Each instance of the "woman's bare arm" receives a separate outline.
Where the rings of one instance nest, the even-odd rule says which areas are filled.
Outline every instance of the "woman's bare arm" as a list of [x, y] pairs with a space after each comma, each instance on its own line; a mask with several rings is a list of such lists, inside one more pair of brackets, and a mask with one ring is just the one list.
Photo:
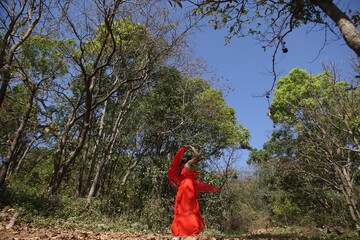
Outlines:
[[190, 145], [185, 145], [186, 148], [190, 148], [192, 151], [194, 155], [195, 156], [184, 165], [186, 166], [184, 166], [187, 170], [192, 171], [193, 165], [197, 163], [200, 160], [201, 156], [195, 148]]

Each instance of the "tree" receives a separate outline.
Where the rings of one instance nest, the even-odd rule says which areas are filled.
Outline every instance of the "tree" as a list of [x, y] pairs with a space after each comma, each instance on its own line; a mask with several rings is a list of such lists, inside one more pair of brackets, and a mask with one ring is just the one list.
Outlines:
[[355, 226], [359, 230], [359, 197], [356, 193], [359, 186], [358, 170], [360, 165], [359, 158], [359, 130], [360, 94], [357, 82], [341, 82], [337, 76], [328, 71], [314, 77], [301, 69], [293, 69], [288, 76], [282, 78], [278, 81], [273, 102], [269, 113], [271, 118], [280, 128], [278, 145], [272, 145], [273, 150], [278, 146], [271, 156], [268, 152], [254, 152], [252, 158], [255, 162], [267, 159], [282, 162], [294, 173], [299, 175], [302, 181], [322, 190], [329, 189], [341, 193], [346, 201], [350, 215]]
[[0, 96], [0, 107], [2, 106], [12, 75], [14, 68], [16, 56], [17, 52], [26, 39], [30, 37], [34, 29], [39, 22], [44, 11], [45, 1], [41, 0], [30, 0], [22, 1], [15, 0], [11, 1], [2, 1], [0, 4], [0, 21], [1, 25], [0, 32], [1, 39], [0, 40], [0, 75], [1, 79]]
[[[150, 226], [164, 226], [169, 224], [173, 205], [171, 201], [174, 195], [174, 190], [166, 178], [166, 172], [174, 155], [178, 150], [180, 146], [190, 142], [199, 148], [204, 158], [201, 164], [205, 166], [209, 165], [210, 157], [220, 157], [224, 149], [232, 148], [241, 149], [248, 145], [249, 135], [248, 130], [236, 122], [234, 110], [225, 103], [221, 92], [212, 88], [208, 82], [200, 78], [190, 78], [183, 76], [175, 68], [164, 66], [152, 76], [150, 83], [138, 92], [139, 96], [131, 106], [126, 115], [120, 131], [122, 132], [114, 148], [115, 155], [109, 160], [106, 170], [110, 180], [105, 179], [105, 173], [101, 177], [99, 195], [109, 194], [116, 195], [121, 194], [124, 203], [113, 203], [121, 206], [121, 211], [135, 212]], [[203, 170], [202, 178], [210, 174]]]
[[[13, 171], [9, 166], [15, 167], [16, 160], [24, 149], [19, 147], [27, 143], [36, 141], [40, 136], [44, 135], [47, 122], [47, 115], [46, 110], [41, 107], [45, 101], [50, 99], [46, 97], [48, 92], [52, 87], [54, 79], [62, 76], [68, 71], [62, 55], [57, 52], [57, 48], [66, 44], [66, 41], [51, 40], [45, 36], [30, 36], [21, 45], [21, 52], [17, 54], [16, 65], [12, 71], [12, 80], [18, 84], [10, 89], [9, 99], [4, 99], [5, 107], [0, 111], [8, 118], [4, 121], [12, 121], [16, 129], [11, 128], [5, 128], [8, 137], [6, 142], [10, 143], [2, 163], [0, 170], [0, 186], [4, 184], [8, 172]], [[6, 113], [15, 112], [21, 109], [15, 119]], [[36, 120], [38, 118], [43, 120]]]
[[[276, 49], [282, 44], [284, 52], [288, 51], [284, 46], [284, 39], [293, 29], [310, 24], [319, 24], [333, 31], [327, 18], [328, 16], [339, 30], [343, 38], [349, 47], [355, 52], [357, 56], [360, 56], [360, 33], [356, 27], [359, 23], [360, 15], [358, 11], [349, 10], [350, 17], [337, 6], [339, 5], [334, 4], [332, 0], [284, 0], [277, 1], [255, 0], [251, 1], [239, 0], [227, 0], [223, 1], [213, 0], [194, 1], [188, 0], [172, 0], [170, 1], [182, 6], [182, 2], [188, 2], [196, 7], [193, 11], [197, 14], [205, 15], [211, 18], [209, 22], [213, 24], [215, 29], [225, 26], [229, 28], [229, 33], [228, 40], [233, 36], [255, 35], [263, 44], [264, 49], [276, 45]], [[250, 26], [247, 33], [245, 30], [248, 23]]]
[[[71, 60], [78, 69], [78, 74], [72, 85], [74, 85], [75, 100], [71, 105], [75, 107], [72, 109], [63, 132], [59, 137], [59, 142], [54, 161], [54, 177], [52, 183], [52, 193], [56, 192], [66, 174], [68, 167], [74, 162], [81, 152], [90, 129], [93, 114], [99, 108], [111, 97], [117, 96], [121, 99], [126, 99], [127, 93], [133, 93], [147, 81], [156, 67], [173, 49], [177, 44], [173, 42], [166, 44], [163, 39], [155, 39], [143, 24], [138, 23], [134, 24], [130, 18], [121, 18], [114, 20], [118, 17], [122, 7], [126, 8], [122, 2], [115, 1], [108, 6], [96, 5], [92, 6], [98, 8], [97, 11], [103, 22], [98, 24], [97, 28], [91, 29], [89, 33], [83, 33], [79, 28], [75, 27], [77, 20], [71, 17], [72, 11], [76, 7], [67, 4], [61, 5], [68, 25], [74, 35], [77, 46], [75, 49], [69, 49], [68, 52], [72, 52]], [[81, 125], [79, 134], [77, 138], [77, 146], [72, 151], [69, 157], [65, 160], [65, 152], [69, 134], [80, 123]], [[117, 129], [113, 129], [112, 134], [116, 134], [110, 138], [116, 139], [117, 135]], [[109, 6], [110, 11], [101, 11]], [[179, 41], [182, 36], [176, 36], [179, 38], [173, 41]], [[144, 3], [137, 6], [142, 7]], [[92, 39], [87, 37], [92, 35]]]
[[310, 173], [306, 174], [305, 171], [312, 171], [301, 165], [298, 159], [298, 146], [301, 145], [296, 137], [297, 133], [290, 127], [283, 126], [273, 131], [269, 140], [263, 146], [262, 150], [253, 149], [247, 162], [256, 166], [256, 172], [255, 176], [259, 179], [259, 184], [264, 194], [263, 198], [270, 212], [271, 222], [277, 225], [283, 226], [296, 225], [308, 225], [313, 226], [315, 224], [321, 228], [325, 226], [334, 227], [342, 227], [347, 228], [352, 225], [353, 221], [350, 216], [348, 207], [345, 203], [345, 198], [339, 191], [329, 187], [322, 179], [312, 177]]
[[[10, 187], [22, 185], [24, 190], [48, 191], [53, 194], [76, 194], [77, 198], [87, 196], [88, 204], [95, 198], [100, 199], [103, 210], [111, 212], [122, 211], [132, 216], [138, 212], [137, 221], [144, 220], [150, 225], [167, 226], [173, 208], [172, 200], [175, 190], [167, 181], [166, 172], [172, 158], [181, 145], [192, 143], [201, 149], [204, 159], [201, 164], [204, 168], [202, 176], [206, 178], [210, 171], [210, 158], [222, 157], [223, 150], [249, 148], [249, 131], [236, 121], [234, 109], [226, 105], [222, 91], [212, 88], [210, 83], [189, 71], [199, 67], [188, 56], [186, 38], [198, 21], [164, 5], [164, 1], [113, 1], [57, 0], [47, 2], [46, 11], [52, 18], [39, 18], [37, 25], [16, 50], [10, 73], [11, 77], [0, 113], [1, 132], [0, 160], [2, 165], [0, 175], [3, 187], [6, 179], [11, 182]], [[31, 186], [26, 181], [34, 181]]]
[[[74, 164], [83, 151], [86, 140], [91, 141], [88, 134], [99, 125], [106, 140], [105, 144], [107, 151], [101, 150], [98, 155], [94, 156], [87, 179], [90, 179], [96, 164], [97, 166], [96, 174], [93, 180], [91, 194], [89, 193], [89, 201], [96, 190], [97, 180], [112, 156], [112, 150], [120, 138], [121, 128], [126, 111], [136, 94], [150, 80], [152, 76], [167, 60], [170, 64], [173, 57], [180, 52], [180, 48], [188, 31], [193, 27], [194, 23], [179, 24], [178, 20], [168, 18], [169, 12], [161, 6], [162, 2], [155, 2], [151, 5], [147, 2], [141, 2], [133, 1], [137, 4], [116, 1], [103, 5], [95, 4], [86, 6], [84, 10], [84, 20], [79, 22], [79, 18], [73, 18], [72, 14], [78, 3], [77, 1], [63, 3], [58, 1], [66, 29], [70, 29], [73, 45], [61, 51], [66, 52], [73, 67], [69, 76], [71, 94], [65, 94], [58, 97], [64, 105], [64, 111], [59, 107], [59, 112], [64, 113], [58, 124], [58, 141], [54, 161], [54, 175], [51, 185], [51, 193], [57, 192], [68, 171], [70, 165]], [[102, 112], [103, 116], [109, 115], [114, 120], [104, 127], [96, 121], [96, 114]], [[94, 8], [91, 14], [95, 14], [102, 22], [97, 23], [86, 21], [90, 18], [87, 8]], [[117, 117], [107, 112], [114, 110]], [[87, 155], [83, 155], [85, 164]], [[130, 13], [128, 4], [132, 6]], [[102, 11], [109, 8], [111, 11]], [[91, 147], [91, 142], [86, 146]], [[158, 14], [158, 18], [153, 17]], [[117, 108], [122, 105], [122, 109]]]

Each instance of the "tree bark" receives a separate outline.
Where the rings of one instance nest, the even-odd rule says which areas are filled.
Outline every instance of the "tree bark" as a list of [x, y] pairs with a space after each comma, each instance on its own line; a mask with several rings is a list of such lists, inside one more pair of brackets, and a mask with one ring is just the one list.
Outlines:
[[[81, 75], [83, 75], [84, 84], [84, 88], [82, 91], [85, 97], [85, 113], [75, 118], [77, 109], [75, 108], [73, 112], [71, 124], [66, 126], [67, 134], [70, 129], [78, 120], [83, 119], [82, 125], [75, 149], [72, 152], [67, 160], [62, 163], [66, 141], [66, 137], [62, 137], [54, 160], [54, 172], [50, 190], [52, 194], [56, 193], [60, 186], [67, 172], [69, 167], [76, 159], [82, 150], [90, 128], [91, 117], [95, 108], [108, 99], [119, 87], [114, 89], [113, 91], [104, 98], [99, 101], [94, 101], [94, 88], [99, 79], [98, 76], [100, 72], [110, 65], [115, 53], [117, 49], [112, 30], [112, 24], [118, 8], [122, 1], [114, 0], [110, 6], [109, 4], [109, 11], [105, 13], [103, 17], [107, 29], [107, 31], [103, 41], [102, 39], [100, 51], [96, 55], [94, 63], [93, 61], [91, 71], [87, 70], [86, 64], [84, 62], [83, 55], [79, 58], [74, 57], [73, 59], [80, 69]], [[73, 32], [77, 36], [82, 43], [83, 39], [79, 35], [77, 26], [71, 21], [70, 16], [66, 14], [67, 8], [61, 7]], [[108, 54], [104, 49], [111, 40], [113, 44], [112, 50]], [[84, 45], [80, 44], [80, 48], [82, 52], [85, 52]], [[79, 100], [79, 105], [82, 100]]]
[[336, 167], [336, 171], [338, 175], [342, 182], [341, 187], [342, 193], [343, 193], [346, 200], [346, 202], [348, 206], [350, 214], [355, 223], [356, 228], [358, 232], [359, 235], [360, 233], [360, 212], [358, 206], [358, 201], [355, 196], [354, 191], [355, 193], [355, 190], [352, 183], [353, 183], [350, 172], [351, 172], [350, 167], [348, 166], [346, 167], [341, 167], [343, 168]]
[[[0, 89], [0, 108], [5, 98], [7, 89], [9, 85], [11, 77], [11, 69], [13, 62], [13, 60], [17, 50], [31, 34], [33, 30], [38, 23], [41, 17], [43, 9], [44, 1], [40, 0], [37, 4], [36, 0], [32, 0], [30, 1], [22, 1], [21, 5], [17, 8], [11, 5], [11, 9], [15, 9], [19, 12], [11, 11], [5, 11], [4, 9], [0, 9], [11, 20], [3, 37], [3, 43], [0, 50], [0, 66], [2, 78], [1, 81], [2, 81]], [[27, 20], [30, 22], [28, 26], [21, 30], [21, 26], [26, 24]], [[18, 34], [22, 35], [17, 40], [13, 37]], [[14, 0], [14, 5], [18, 4]], [[25, 16], [22, 17], [23, 13]]]
[[76, 108], [74, 108], [72, 113], [67, 122], [65, 126], [64, 131], [60, 132], [59, 130], [58, 144], [53, 161], [53, 167], [54, 167], [52, 180], [51, 181], [49, 185], [49, 190], [53, 195], [55, 192], [55, 185], [61, 183], [55, 183], [60, 180], [56, 178], [60, 170], [61, 164], [63, 158], [63, 154], [68, 137], [69, 132], [72, 127], [75, 123]]
[[31, 142], [30, 142], [22, 155], [20, 159], [16, 165], [16, 166], [13, 172], [10, 172], [10, 174], [14, 173], [15, 174], [18, 172], [21, 166], [23, 161], [32, 147], [35, 142], [36, 141], [40, 138], [38, 137], [34, 137]]
[[123, 186], [127, 183], [128, 179], [133, 171], [139, 163], [141, 161], [142, 157], [143, 156], [139, 157], [141, 156], [134, 158], [134, 159], [130, 165], [128, 167], [125, 174], [122, 179], [121, 184], [121, 186]]
[[100, 178], [104, 168], [111, 157], [116, 140], [120, 132], [120, 126], [123, 120], [124, 115], [130, 106], [129, 99], [130, 99], [133, 92], [131, 89], [126, 95], [119, 112], [118, 115], [111, 132], [110, 138], [107, 142], [105, 150], [102, 155], [101, 160], [97, 168], [96, 173], [87, 197], [87, 202], [86, 209], [90, 206], [92, 199], [96, 192]]
[[15, 152], [23, 133], [26, 126], [27, 126], [30, 116], [30, 114], [33, 108], [33, 102], [37, 89], [37, 87], [33, 87], [31, 90], [28, 102], [27, 101], [26, 109], [23, 115], [21, 123], [17, 130], [13, 139], [11, 142], [10, 147], [8, 151], [4, 161], [2, 163], [0, 170], [0, 186], [3, 186], [5, 182], [9, 167], [14, 158]]
[[83, 180], [84, 172], [85, 168], [89, 153], [89, 149], [90, 143], [89, 145], [90, 140], [90, 136], [88, 135], [86, 143], [84, 147], [85, 148], [83, 153], [81, 167], [80, 165], [78, 180], [76, 186], [76, 190], [75, 197], [81, 197], [83, 192]]
[[94, 170], [99, 147], [100, 141], [104, 139], [105, 139], [104, 134], [104, 120], [106, 113], [108, 101], [107, 99], [104, 103], [104, 105], [101, 116], [99, 126], [99, 132], [98, 136], [95, 141], [95, 145], [93, 150], [92, 153], [91, 161], [85, 184], [85, 188], [89, 190], [90, 190], [91, 185], [90, 187], [91, 177], [92, 176]]
[[[85, 104], [86, 106], [85, 114], [84, 118], [84, 122], [82, 126], [81, 132], [75, 149], [71, 154], [69, 158], [60, 166], [56, 172], [54, 172], [54, 177], [51, 189], [52, 194], [56, 193], [60, 186], [64, 177], [67, 172], [68, 168], [75, 160], [79, 154], [83, 147], [90, 127], [90, 123], [92, 111], [92, 92], [90, 88], [93, 84], [94, 78], [93, 80], [92, 76], [90, 82], [89, 80]], [[60, 155], [58, 156], [60, 160], [61, 159], [63, 154], [63, 150]]]
[[321, 8], [321, 10], [333, 20], [338, 27], [347, 45], [356, 53], [359, 58], [360, 56], [360, 33], [354, 24], [347, 15], [343, 12], [334, 4], [332, 0], [312, 0], [312, 3], [317, 6]]

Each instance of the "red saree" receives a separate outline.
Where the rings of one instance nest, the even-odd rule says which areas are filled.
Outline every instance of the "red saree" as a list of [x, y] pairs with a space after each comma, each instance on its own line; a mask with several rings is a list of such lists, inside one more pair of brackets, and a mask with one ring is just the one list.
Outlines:
[[192, 236], [198, 234], [203, 230], [205, 226], [204, 221], [200, 213], [200, 209], [198, 201], [198, 193], [197, 186], [195, 180], [199, 175], [196, 171], [190, 171], [183, 167], [181, 174], [185, 178], [181, 181], [176, 197], [175, 202], [174, 219], [171, 226], [171, 229], [174, 236]]
[[198, 234], [203, 230], [205, 226], [204, 221], [201, 215], [200, 210], [198, 199], [198, 192], [208, 192], [217, 191], [221, 188], [216, 188], [211, 185], [195, 179], [200, 175], [195, 171], [190, 171], [185, 168], [182, 169], [180, 176], [178, 175], [178, 171], [181, 161], [183, 152], [187, 149], [184, 147], [179, 150], [175, 156], [171, 165], [168, 171], [168, 179], [171, 184], [178, 188], [178, 190], [175, 201], [174, 218], [171, 227], [172, 232], [174, 236], [192, 236]]

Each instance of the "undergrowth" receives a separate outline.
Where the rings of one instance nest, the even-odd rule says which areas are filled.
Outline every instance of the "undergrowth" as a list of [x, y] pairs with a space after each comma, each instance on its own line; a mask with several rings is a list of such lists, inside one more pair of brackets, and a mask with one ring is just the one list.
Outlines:
[[[129, 220], [129, 218], [118, 213], [111, 214], [110, 209], [104, 210], [104, 202], [100, 199], [95, 198], [90, 208], [86, 210], [86, 198], [74, 198], [62, 195], [44, 195], [22, 189], [10, 188], [0, 190], [0, 207], [1, 213], [13, 208], [20, 213], [19, 222], [34, 225], [38, 227], [59, 227], [69, 229], [89, 230], [94, 231], [139, 232], [148, 232], [169, 233], [168, 225], [161, 230], [157, 229], [153, 229], [147, 225], [140, 222], [136, 222]], [[226, 234], [227, 237], [237, 237], [241, 236], [242, 239], [288, 239], [311, 240], [320, 239], [343, 240], [353, 240], [358, 239], [354, 232], [347, 231], [340, 235], [333, 233], [329, 234], [322, 232], [315, 228], [297, 227], [284, 227], [282, 228], [274, 228], [265, 233], [252, 234], [248, 233], [240, 233]], [[225, 234], [215, 230], [206, 228], [202, 234], [212, 236], [225, 236]]]
[[74, 198], [61, 195], [43, 195], [43, 196], [20, 189], [9, 188], [5, 189], [0, 189], [0, 207], [1, 211], [6, 211], [9, 209], [14, 209], [20, 213], [19, 221], [41, 227], [54, 227], [54, 226], [66, 228], [97, 231], [106, 231], [110, 230], [115, 231], [142, 231], [147, 229], [141, 229], [140, 224], [135, 224], [128, 221], [121, 216], [115, 215], [110, 215], [101, 211], [101, 201], [95, 199], [90, 208], [86, 208], [86, 198]]

